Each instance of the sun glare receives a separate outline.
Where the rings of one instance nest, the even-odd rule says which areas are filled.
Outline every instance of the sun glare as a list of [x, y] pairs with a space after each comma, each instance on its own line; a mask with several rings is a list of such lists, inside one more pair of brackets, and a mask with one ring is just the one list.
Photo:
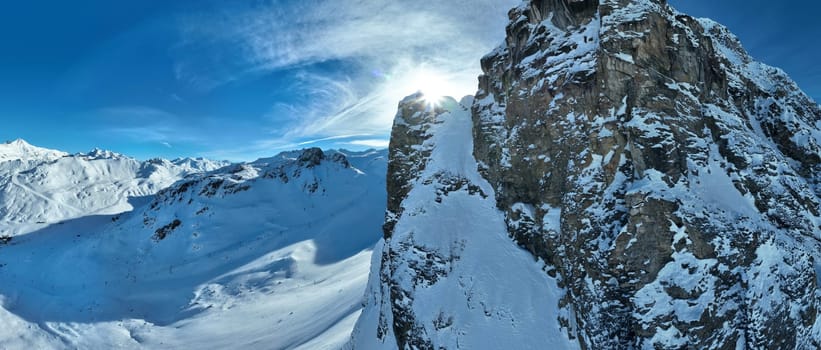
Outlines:
[[450, 84], [442, 75], [425, 69], [417, 71], [413, 76], [412, 88], [422, 93], [425, 101], [430, 104], [434, 105], [439, 103], [443, 98], [453, 91], [449, 90]]

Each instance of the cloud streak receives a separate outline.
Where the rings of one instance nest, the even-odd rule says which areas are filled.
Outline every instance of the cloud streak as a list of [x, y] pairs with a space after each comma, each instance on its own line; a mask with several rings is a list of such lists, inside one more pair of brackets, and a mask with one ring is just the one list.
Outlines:
[[203, 137], [210, 131], [202, 129], [200, 125], [192, 124], [176, 114], [163, 110], [145, 106], [113, 106], [87, 112], [93, 118], [95, 127], [97, 133], [112, 139], [123, 139], [139, 143], [154, 143], [162, 145], [167, 148], [173, 148], [174, 144], [180, 143], [197, 144], [205, 144], [206, 139], [214, 139]]
[[449, 94], [458, 97], [476, 92], [476, 78], [480, 72], [479, 59], [503, 40], [508, 9], [518, 4], [520, 0], [435, 1], [431, 0], [404, 1], [307, 0], [294, 2], [276, 1], [239, 5], [219, 13], [211, 12], [192, 15], [183, 19], [181, 48], [190, 53], [179, 60], [176, 68], [177, 78], [207, 89], [274, 72], [288, 75], [293, 82], [291, 90], [302, 98], [271, 102], [272, 107], [268, 117], [274, 125], [269, 143], [287, 144], [302, 138], [318, 138], [357, 134], [386, 134], [389, 130], [397, 102], [403, 97], [423, 88], [416, 77], [423, 71], [439, 76]]
[[376, 148], [387, 148], [389, 144], [389, 141], [384, 139], [365, 139], [361, 140], [356, 140], [349, 142], [350, 145], [361, 146]]

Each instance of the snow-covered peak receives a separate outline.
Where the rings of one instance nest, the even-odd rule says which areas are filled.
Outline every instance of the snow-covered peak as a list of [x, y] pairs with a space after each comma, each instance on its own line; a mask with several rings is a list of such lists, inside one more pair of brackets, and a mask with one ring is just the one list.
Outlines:
[[[262, 158], [246, 164], [264, 168], [277, 167], [287, 164], [303, 168], [310, 168], [325, 163], [335, 163], [343, 167], [351, 167], [352, 163], [357, 164], [357, 159], [368, 158], [375, 155], [383, 154], [385, 150], [376, 150], [357, 152], [358, 151], [336, 150], [324, 150], [314, 147], [299, 150], [287, 151], [282, 152], [273, 157]], [[355, 164], [353, 168], [358, 168]]]
[[22, 139], [17, 139], [13, 141], [10, 141], [0, 144], [0, 162], [19, 160], [27, 162], [32, 161], [50, 161], [67, 155], [67, 153], [59, 151], [34, 146]]
[[5, 144], [10, 145], [12, 145], [20, 147], [31, 146], [30, 144], [23, 139], [21, 138], [17, 138], [16, 140], [10, 141], [5, 142]]
[[21, 140], [0, 144], [0, 236], [14, 236], [29, 233], [50, 224], [94, 214], [112, 214], [132, 209], [131, 199], [154, 194], [188, 175], [210, 171], [222, 167], [228, 163], [203, 160], [174, 163], [160, 158], [143, 162], [121, 154], [96, 148], [88, 153], [79, 153], [74, 155], [33, 146]]
[[365, 309], [355, 328], [349, 348], [357, 349], [505, 349], [571, 348], [571, 343], [555, 317], [562, 292], [555, 280], [543, 272], [543, 264], [535, 260], [506, 235], [503, 213], [496, 209], [493, 187], [480, 176], [473, 154], [472, 123], [469, 109], [452, 99], [444, 100], [441, 106], [432, 108], [420, 95], [413, 95], [402, 102], [393, 129], [388, 178], [389, 200], [388, 218], [384, 228], [385, 239], [375, 250]]
[[178, 158], [170, 161], [175, 165], [191, 171], [195, 170], [202, 171], [212, 171], [229, 165], [233, 163], [228, 161], [224, 161], [212, 160], [204, 158], [199, 157], [195, 158], [188, 157], [184, 158]]
[[90, 151], [86, 153], [80, 153], [76, 156], [85, 158], [89, 160], [104, 159], [116, 159], [129, 158], [125, 156], [125, 155], [108, 150], [104, 150], [99, 148], [95, 148]]
[[[235, 164], [213, 171], [192, 175], [157, 194], [151, 207], [159, 207], [166, 203], [197, 201], [216, 196], [221, 198], [250, 190], [255, 186], [261, 186], [272, 181], [290, 186], [309, 194], [324, 193], [328, 190], [327, 186], [340, 186], [334, 183], [344, 177], [356, 178], [379, 173], [385, 162], [385, 151], [377, 152], [352, 152], [348, 154], [337, 151], [323, 151], [318, 148], [310, 148], [298, 151], [284, 152], [275, 157], [261, 159], [253, 162]], [[351, 162], [361, 166], [361, 170], [351, 165]], [[374, 165], [362, 161], [378, 162]]]

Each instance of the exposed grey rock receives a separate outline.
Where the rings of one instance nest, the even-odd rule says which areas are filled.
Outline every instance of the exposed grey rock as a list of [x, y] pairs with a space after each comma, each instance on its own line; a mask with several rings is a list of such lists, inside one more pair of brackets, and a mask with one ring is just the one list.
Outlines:
[[[388, 198], [386, 220], [383, 229], [385, 239], [391, 240], [396, 223], [404, 211], [402, 202], [424, 169], [431, 152], [431, 145], [425, 142], [430, 138], [429, 130], [436, 121], [436, 116], [446, 111], [438, 105], [428, 104], [421, 92], [407, 97], [400, 102], [394, 121], [390, 142], [387, 181]], [[397, 270], [397, 265], [407, 263], [407, 268], [413, 271], [413, 286], [434, 284], [438, 278], [446, 275], [448, 258], [437, 255], [435, 251], [425, 251], [423, 247], [418, 247], [412, 241], [402, 245], [401, 249], [384, 251], [381, 262], [385, 268], [383, 276], [388, 287], [390, 298], [394, 302], [390, 309], [391, 317], [380, 318], [379, 333], [380, 338], [391, 332], [396, 338], [384, 341], [395, 341], [399, 348], [411, 347], [419, 349], [433, 349], [433, 345], [412, 311], [409, 292], [399, 285], [391, 282], [393, 271]], [[405, 254], [408, 250], [413, 254]]]
[[[560, 322], [582, 349], [813, 349], [821, 347], [817, 263], [821, 249], [821, 109], [782, 71], [753, 61], [730, 31], [716, 23], [678, 13], [661, 0], [531, 0], [510, 11], [505, 43], [481, 60], [483, 70], [473, 108], [474, 153], [483, 176], [494, 187], [498, 208], [506, 214], [509, 235], [523, 248], [547, 263], [546, 273], [557, 278], [566, 292], [561, 302]], [[389, 240], [403, 210], [401, 205], [431, 153], [424, 144], [437, 111], [414, 95], [401, 103], [392, 134], [388, 178], [388, 210], [384, 237]], [[382, 290], [379, 339], [392, 332], [399, 348], [430, 348], [434, 338], [424, 330], [458, 326], [459, 320], [443, 315], [429, 328], [421, 327], [411, 308], [414, 296], [391, 281], [392, 268], [401, 257], [388, 250], [382, 254], [381, 273], [371, 277]], [[428, 282], [446, 277], [447, 272], [409, 261]]]
[[[819, 154], [818, 123], [821, 111], [782, 71], [753, 62], [733, 35], [718, 24], [677, 13], [661, 1], [555, 1], [528, 2], [511, 11], [506, 43], [482, 60], [483, 74], [474, 106], [475, 156], [485, 164], [485, 177], [496, 187], [499, 207], [508, 213], [511, 235], [525, 248], [554, 265], [568, 288], [565, 304], [578, 321], [573, 331], [585, 348], [734, 348], [741, 342], [749, 348], [816, 348], [821, 340], [812, 330], [818, 317], [817, 285], [813, 262], [820, 236], [818, 186]], [[536, 208], [528, 224], [523, 226], [517, 203]], [[547, 223], [550, 212], [560, 212], [557, 223]], [[560, 224], [560, 233], [543, 229]], [[775, 257], [764, 255], [764, 249], [773, 249]], [[679, 262], [686, 255], [689, 266]], [[682, 286], [697, 279], [696, 286]]]
[[383, 228], [385, 238], [390, 237], [395, 224], [402, 211], [401, 202], [407, 195], [413, 182], [425, 167], [426, 158], [430, 155], [430, 149], [423, 144], [430, 136], [428, 132], [436, 116], [446, 111], [439, 105], [428, 104], [420, 92], [403, 99], [399, 104], [397, 114], [394, 119], [389, 148], [389, 158], [387, 175], [387, 189], [388, 197], [386, 222]]
[[304, 149], [298, 158], [298, 161], [301, 166], [308, 168], [313, 167], [320, 164], [325, 158], [323, 151], [319, 148], [312, 148]]

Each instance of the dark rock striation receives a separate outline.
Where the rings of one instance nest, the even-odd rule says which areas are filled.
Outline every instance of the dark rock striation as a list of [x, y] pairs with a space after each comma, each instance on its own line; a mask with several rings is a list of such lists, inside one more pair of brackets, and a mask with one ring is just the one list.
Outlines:
[[[567, 337], [584, 349], [812, 349], [821, 347], [818, 274], [821, 249], [821, 109], [782, 71], [751, 60], [736, 37], [718, 23], [678, 13], [661, 0], [531, 0], [510, 11], [506, 42], [481, 60], [483, 71], [472, 107], [473, 151], [481, 174], [494, 190], [496, 205], [504, 214], [510, 238], [545, 264], [545, 273], [555, 278], [563, 292], [556, 317]], [[391, 139], [388, 187], [389, 198], [382, 266], [371, 276], [375, 301], [365, 306], [381, 311], [379, 338], [384, 342], [391, 333], [399, 348], [431, 348], [443, 342], [436, 324], [459, 329], [459, 318], [427, 326], [414, 315], [419, 296], [397, 288], [394, 268], [404, 256], [391, 249], [392, 228], [403, 219], [402, 204], [430, 156], [429, 129], [436, 112], [416, 103], [414, 96], [401, 105]], [[511, 295], [510, 305], [521, 302]]]
[[677, 13], [663, 1], [554, 1], [531, 1], [511, 11], [506, 42], [482, 60], [483, 74], [474, 106], [475, 156], [486, 166], [481, 170], [497, 191], [498, 205], [509, 217], [509, 232], [521, 246], [555, 267], [568, 292], [563, 302], [576, 321], [564, 320], [584, 348], [733, 349], [740, 343], [750, 348], [785, 349], [819, 347], [820, 335], [814, 330], [818, 316], [817, 276], [813, 266], [821, 230], [819, 223], [819, 108], [782, 71], [753, 61], [732, 34], [714, 22]]

